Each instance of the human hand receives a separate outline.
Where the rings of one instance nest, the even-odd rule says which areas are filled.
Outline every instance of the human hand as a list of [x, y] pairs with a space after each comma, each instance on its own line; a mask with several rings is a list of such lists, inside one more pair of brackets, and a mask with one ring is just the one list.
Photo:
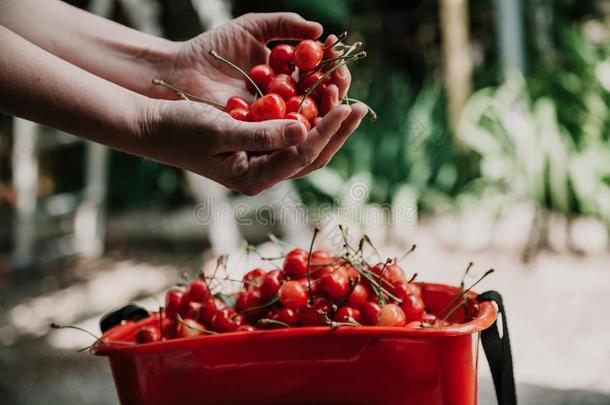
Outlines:
[[131, 147], [139, 154], [204, 176], [246, 195], [255, 195], [288, 178], [303, 175], [326, 163], [342, 142], [355, 128], [367, 110], [361, 105], [341, 105], [333, 108], [308, 134], [303, 124], [292, 120], [275, 120], [260, 122], [246, 122], [233, 120], [229, 115], [210, 106], [184, 101], [155, 100], [147, 106], [143, 116], [147, 117], [141, 124], [137, 143]]
[[[352, 78], [347, 67], [343, 66], [331, 74], [331, 83], [325, 89], [321, 97], [320, 112], [325, 116], [321, 127], [312, 129], [306, 139], [291, 144], [281, 140], [287, 126], [295, 123], [287, 120], [268, 121], [256, 124], [243, 124], [235, 121], [226, 114], [200, 106], [195, 108], [202, 109], [198, 117], [189, 116], [190, 122], [186, 126], [193, 124], [201, 130], [231, 143], [233, 150], [220, 152], [231, 152], [230, 158], [223, 156], [222, 162], [211, 160], [204, 163], [221, 166], [203, 167], [201, 162], [193, 162], [197, 168], [190, 169], [247, 194], [255, 194], [284, 179], [300, 177], [326, 165], [332, 157], [359, 125], [367, 110], [361, 103], [338, 107], [342, 98], [346, 96]], [[265, 62], [270, 51], [265, 45], [268, 41], [276, 39], [317, 39], [323, 30], [319, 24], [307, 21], [293, 13], [273, 13], [268, 14], [248, 14], [181, 44], [177, 47], [168, 69], [161, 72], [162, 76], [175, 85], [205, 99], [222, 104], [231, 96], [253, 97], [246, 90], [243, 77], [207, 54], [209, 50], [217, 50], [226, 58], [244, 68]], [[255, 139], [256, 146], [247, 145], [248, 149], [235, 150], [238, 145], [232, 140], [233, 135], [238, 139]], [[330, 59], [340, 55], [330, 47], [325, 52], [325, 57]], [[229, 173], [239, 177], [245, 184], [219, 176]], [[251, 131], [248, 136], [231, 134], [231, 130], [238, 127], [244, 132]], [[337, 40], [337, 36], [331, 35], [326, 38], [325, 44], [330, 45]], [[186, 153], [201, 149], [201, 145], [192, 144]], [[175, 97], [175, 94], [166, 93], [158, 96], [167, 98]], [[244, 152], [268, 152], [256, 156]], [[277, 150], [291, 145], [299, 145], [286, 150]], [[210, 177], [209, 172], [215, 172], [220, 167], [224, 168]], [[211, 120], [203, 115], [214, 115]], [[243, 170], [244, 176], [238, 174]], [[174, 121], [175, 127], [180, 124]]]

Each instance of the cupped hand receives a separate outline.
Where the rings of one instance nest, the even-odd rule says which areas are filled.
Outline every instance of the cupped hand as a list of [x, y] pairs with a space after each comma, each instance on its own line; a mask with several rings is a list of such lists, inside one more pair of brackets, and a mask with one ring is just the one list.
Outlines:
[[[236, 121], [227, 114], [209, 106], [185, 101], [156, 100], [146, 111], [146, 119], [142, 125], [142, 147], [148, 144], [150, 157], [207, 177], [243, 194], [255, 195], [286, 179], [300, 177], [324, 166], [359, 125], [367, 110], [363, 104], [342, 105], [340, 101], [346, 94], [351, 81], [351, 76], [347, 67], [341, 67], [332, 73], [331, 82], [322, 93], [320, 110], [324, 117], [308, 134], [303, 124], [290, 120], [274, 120], [255, 123]], [[188, 92], [223, 105], [230, 96], [254, 97], [246, 91], [244, 78], [232, 69], [211, 57], [207, 52], [214, 50], [244, 69], [266, 61], [269, 50], [265, 43], [277, 39], [316, 39], [322, 34], [322, 27], [317, 23], [307, 21], [294, 13], [270, 13], [266, 14], [248, 14], [181, 44], [177, 48], [175, 54], [161, 78]], [[337, 38], [332, 34], [325, 39], [325, 45], [334, 43]], [[330, 48], [325, 51], [327, 58], [339, 56]], [[174, 94], [164, 93], [159, 98], [175, 98]]]

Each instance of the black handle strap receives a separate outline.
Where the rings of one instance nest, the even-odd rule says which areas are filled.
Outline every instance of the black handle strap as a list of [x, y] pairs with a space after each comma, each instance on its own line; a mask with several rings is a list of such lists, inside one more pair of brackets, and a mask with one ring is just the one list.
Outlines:
[[101, 318], [100, 323], [100, 328], [103, 333], [115, 326], [126, 320], [136, 321], [148, 317], [149, 313], [145, 309], [134, 304], [130, 304], [112, 312], [108, 313]]
[[502, 337], [500, 337], [497, 320], [487, 329], [481, 332], [481, 341], [490, 367], [497, 398], [499, 405], [517, 405], [516, 391], [513, 372], [512, 356], [511, 351], [507, 320], [502, 298], [498, 292], [494, 291], [488, 291], [477, 296], [478, 302], [487, 301], [492, 301], [497, 304], [499, 312], [502, 317]]

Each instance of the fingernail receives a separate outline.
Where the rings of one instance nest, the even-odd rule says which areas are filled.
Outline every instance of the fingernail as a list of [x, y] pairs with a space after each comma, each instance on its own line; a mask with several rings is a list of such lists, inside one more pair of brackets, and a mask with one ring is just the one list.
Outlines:
[[285, 128], [285, 134], [287, 142], [291, 144], [296, 144], [301, 142], [303, 138], [303, 130], [304, 126], [301, 124], [295, 123], [297, 124], [291, 124]]

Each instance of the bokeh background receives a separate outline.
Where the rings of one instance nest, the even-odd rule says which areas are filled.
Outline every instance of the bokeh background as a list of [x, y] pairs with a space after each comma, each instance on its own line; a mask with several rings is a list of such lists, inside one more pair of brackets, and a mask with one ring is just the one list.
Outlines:
[[[369, 57], [352, 68], [354, 78], [350, 96], [366, 101], [378, 114], [377, 122], [366, 121], [327, 167], [297, 182], [283, 184], [256, 198], [243, 198], [195, 175], [81, 141], [71, 136], [21, 120], [0, 116], [0, 402], [8, 404], [58, 403], [67, 404], [116, 404], [111, 374], [105, 361], [75, 350], [92, 342], [91, 338], [73, 331], [49, 331], [49, 322], [79, 325], [97, 333], [99, 315], [133, 300], [156, 309], [162, 291], [219, 254], [230, 253], [236, 274], [256, 264], [244, 254], [244, 240], [271, 252], [269, 233], [305, 247], [314, 224], [322, 227], [321, 245], [334, 249], [337, 223], [346, 225], [355, 239], [366, 232], [384, 254], [397, 256], [417, 243], [417, 250], [402, 264], [422, 280], [458, 283], [467, 263], [474, 261], [474, 277], [491, 267], [497, 271], [479, 287], [504, 293], [512, 339], [519, 394], [522, 404], [610, 404], [610, 293], [610, 113], [610, 0], [422, 0], [409, 2], [394, 0], [90, 0], [71, 3], [138, 29], [182, 41], [246, 12], [294, 11], [323, 24], [327, 33], [349, 32], [349, 41], [364, 41]], [[481, 361], [481, 404], [495, 404], [486, 361]]]

